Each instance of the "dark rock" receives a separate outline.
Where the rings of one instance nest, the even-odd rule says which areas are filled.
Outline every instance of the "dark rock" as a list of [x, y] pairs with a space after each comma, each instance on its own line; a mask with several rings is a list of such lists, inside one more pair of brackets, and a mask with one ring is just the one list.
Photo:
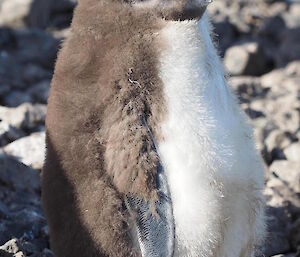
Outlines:
[[5, 251], [0, 249], [0, 257], [13, 257], [14, 255]]
[[54, 256], [53, 252], [48, 249], [44, 249], [42, 255], [42, 257], [54, 257]]
[[270, 88], [266, 88], [262, 87], [261, 83], [260, 78], [256, 77], [244, 76], [236, 76], [231, 78], [230, 77], [229, 83], [233, 88], [239, 97], [240, 101], [243, 103], [249, 103], [249, 102], [259, 98], [263, 99], [266, 95]]
[[20, 138], [25, 135], [25, 133], [19, 129], [16, 128], [12, 126], [5, 121], [0, 121], [0, 146], [2, 146], [6, 145], [11, 142]]
[[290, 62], [300, 59], [300, 26], [299, 28], [289, 29], [285, 30], [281, 35], [281, 41], [276, 60], [277, 62], [277, 66], [279, 67], [283, 67]]
[[0, 27], [0, 48], [1, 50], [5, 50], [9, 49], [14, 42], [15, 41], [14, 37], [13, 32], [11, 29], [4, 27]]
[[28, 93], [20, 91], [12, 91], [3, 98], [3, 103], [7, 106], [12, 107], [16, 107], [24, 103], [29, 102], [33, 102], [32, 96]]
[[234, 43], [236, 37], [237, 32], [235, 26], [234, 26], [230, 23], [228, 19], [217, 20], [215, 18], [213, 23], [215, 30], [215, 41], [222, 57], [224, 56], [227, 49]]
[[10, 90], [11, 89], [9, 85], [5, 84], [1, 84], [0, 87], [0, 99], [2, 97], [3, 98]]
[[18, 48], [18, 53], [17, 51], [19, 61], [24, 64], [33, 63], [40, 65], [46, 69], [53, 69], [54, 63], [56, 59], [59, 42], [58, 40], [54, 39], [51, 35], [40, 30], [21, 31], [16, 31], [17, 44]]
[[50, 27], [63, 28], [67, 27], [70, 25], [72, 18], [73, 10], [75, 6], [74, 2], [67, 0], [56, 1], [42, 0], [35, 0], [31, 8], [30, 16], [28, 20], [30, 26], [42, 28]]
[[[51, 35], [40, 30], [27, 30], [29, 31], [22, 30], [0, 29], [0, 36], [5, 35], [8, 39], [3, 41], [4, 48], [0, 49], [0, 86], [2, 85], [6, 87], [3, 94], [0, 89], [0, 95], [2, 102], [11, 106], [15, 106], [23, 100], [15, 101], [4, 94], [9, 93], [9, 89], [14, 89], [26, 95], [25, 89], [44, 80], [50, 80], [51, 78], [59, 44], [60, 41], [51, 36]], [[10, 43], [4, 43], [9, 39]]]
[[273, 255], [282, 253], [290, 251], [290, 244], [288, 238], [288, 228], [286, 224], [289, 219], [289, 218], [285, 213], [283, 208], [277, 208], [269, 207], [267, 210], [267, 238], [264, 245], [263, 254], [266, 256], [273, 256]]
[[15, 252], [26, 255], [30, 255], [40, 253], [48, 246], [48, 235], [44, 234], [43, 230], [46, 225], [46, 221], [41, 208], [40, 195], [40, 182], [39, 173], [14, 159], [6, 155], [2, 154], [0, 157], [0, 202], [4, 204], [5, 208], [2, 208], [5, 215], [2, 215], [0, 221], [0, 245], [6, 243], [1, 249], [5, 252], [7, 252], [8, 246], [11, 247], [11, 238], [19, 238], [13, 240], [18, 247]]
[[300, 244], [300, 218], [299, 218], [293, 223], [290, 233], [290, 238], [292, 246], [293, 249], [296, 250], [299, 248]]
[[23, 190], [27, 192], [33, 192], [40, 189], [40, 180], [39, 175], [36, 171], [17, 161], [7, 156], [0, 155], [0, 185], [6, 185], [16, 190]]
[[258, 33], [262, 36], [267, 37], [273, 41], [275, 40], [276, 43], [279, 43], [280, 39], [280, 35], [286, 28], [285, 22], [283, 18], [279, 15], [277, 15], [268, 18], [264, 20], [263, 24], [260, 27]]
[[3, 219], [8, 217], [9, 211], [6, 205], [5, 204], [0, 202], [0, 219]]
[[25, 27], [25, 26], [41, 28], [45, 29], [46, 27], [54, 25], [53, 20], [57, 20], [57, 16], [63, 17], [63, 23], [58, 24], [63, 27], [69, 26], [72, 18], [72, 15], [75, 4], [74, 2], [66, 0], [57, 1], [41, 0], [3, 0], [0, 11], [0, 25], [4, 26], [3, 25], [11, 27]]
[[245, 111], [249, 118], [251, 119], [255, 119], [263, 117], [265, 117], [264, 113], [258, 110], [255, 110], [250, 108], [246, 108]]
[[55, 2], [61, 2], [59, 1], [37, 0], [33, 0], [31, 5], [30, 12], [28, 12], [27, 19], [26, 19], [29, 26], [39, 28], [45, 29], [48, 25], [51, 17], [51, 13]]
[[28, 90], [28, 93], [30, 93], [34, 99], [34, 102], [38, 102], [41, 103], [46, 104], [48, 99], [50, 86], [50, 81], [48, 80], [44, 80], [33, 86]]
[[46, 79], [51, 79], [52, 75], [52, 73], [48, 70], [43, 69], [41, 66], [38, 66], [34, 64], [29, 64], [24, 67], [24, 68], [22, 76], [22, 80], [27, 84], [32, 85]]

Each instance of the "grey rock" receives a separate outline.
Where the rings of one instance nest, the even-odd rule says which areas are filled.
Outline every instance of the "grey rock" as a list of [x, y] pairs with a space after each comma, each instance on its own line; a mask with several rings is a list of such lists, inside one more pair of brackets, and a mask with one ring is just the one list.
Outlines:
[[265, 74], [268, 70], [268, 61], [263, 49], [257, 42], [252, 42], [248, 43], [241, 43], [237, 45], [231, 47], [226, 51], [224, 61], [225, 66], [228, 72], [232, 75], [250, 75], [255, 76]]
[[[299, 112], [297, 109], [299, 102], [296, 100], [294, 95], [290, 95], [286, 96], [283, 96], [275, 101], [274, 102], [270, 101], [267, 103], [266, 108], [269, 110], [267, 114], [271, 117], [269, 118], [273, 120], [278, 127], [280, 129], [284, 131], [285, 130], [293, 134], [297, 131], [299, 130], [300, 123], [300, 119]], [[296, 106], [293, 105], [296, 104]]]
[[295, 2], [295, 3], [291, 5], [288, 11], [284, 13], [284, 18], [289, 29], [290, 28], [296, 28], [300, 27], [300, 3]]
[[287, 160], [291, 161], [300, 162], [300, 143], [294, 143], [292, 144], [286, 148], [284, 149], [284, 153], [287, 159]]
[[3, 151], [7, 154], [16, 158], [23, 163], [28, 166], [32, 167], [36, 169], [40, 169], [42, 168], [45, 156], [45, 133], [43, 132], [38, 132], [30, 135], [31, 136], [24, 137], [9, 144], [3, 148]]
[[284, 13], [288, 10], [288, 5], [287, 1], [276, 1], [271, 0], [271, 5], [268, 6], [268, 10], [270, 15], [270, 17], [275, 17]]
[[19, 129], [28, 130], [32, 130], [38, 126], [43, 125], [45, 122], [46, 111], [46, 107], [47, 106], [38, 104], [34, 105], [27, 103], [21, 105], [16, 108], [9, 108], [0, 106], [0, 119], [8, 124], [12, 127]]
[[300, 77], [300, 61], [292, 61], [294, 62], [289, 63], [287, 67], [286, 68], [286, 72], [287, 76], [296, 76]]
[[281, 85], [286, 78], [286, 77], [285, 73], [283, 69], [276, 69], [266, 74], [261, 77], [261, 83], [262, 87], [267, 88], [271, 88], [272, 91], [274, 87], [278, 88], [278, 85]]
[[294, 161], [288, 161], [284, 160], [280, 161], [276, 161], [271, 164], [270, 169], [271, 172], [275, 172], [278, 179], [277, 181], [268, 181], [267, 185], [270, 187], [276, 187], [276, 185], [279, 185], [278, 181], [280, 181], [284, 184], [293, 192], [300, 192], [300, 162]]
[[280, 130], [288, 132], [295, 135], [299, 129], [300, 125], [300, 117], [299, 113], [300, 107], [300, 102], [298, 98], [300, 87], [300, 77], [297, 73], [297, 63], [295, 62], [289, 66], [285, 69], [281, 69], [275, 70], [261, 77], [261, 87], [269, 90], [263, 102], [263, 110], [267, 117], [267, 119], [272, 121], [276, 126]]
[[15, 238], [13, 239], [12, 239], [6, 243], [2, 246], [0, 246], [0, 250], [2, 250], [8, 253], [11, 253], [16, 254], [20, 249], [19, 243], [17, 239]]
[[20, 27], [25, 25], [25, 19], [28, 15], [30, 11], [31, 3], [32, 5], [33, 0], [2, 0], [2, 2], [0, 12], [0, 26], [9, 25], [9, 26]]
[[26, 254], [25, 256], [23, 252], [19, 252], [15, 254], [14, 253], [14, 257], [26, 257]]
[[47, 248], [45, 252], [46, 253], [44, 256], [44, 251], [40, 255], [41, 250], [36, 246], [32, 243], [27, 240], [23, 237], [19, 239], [14, 238], [5, 243], [4, 245], [0, 247], [0, 256], [20, 257], [31, 256], [43, 256], [47, 257], [48, 256], [50, 257], [50, 251], [47, 252]]
[[[300, 92], [300, 77], [299, 75], [297, 76], [291, 76], [286, 78], [282, 86], [283, 87], [289, 92], [287, 93], [291, 93], [294, 94], [289, 97], [294, 97], [295, 100], [298, 100], [297, 97], [298, 92]], [[286, 70], [286, 76], [288, 76], [288, 72], [292, 72], [292, 69], [288, 69], [290, 70]], [[293, 66], [291, 66], [287, 68], [293, 68]], [[297, 72], [295, 69], [294, 72]]]

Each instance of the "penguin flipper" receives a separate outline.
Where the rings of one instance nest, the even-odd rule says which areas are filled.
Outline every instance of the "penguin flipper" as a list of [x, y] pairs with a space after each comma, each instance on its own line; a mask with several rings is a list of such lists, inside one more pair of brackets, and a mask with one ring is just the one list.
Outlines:
[[134, 218], [140, 249], [143, 257], [172, 257], [174, 252], [175, 234], [175, 228], [172, 210], [172, 204], [168, 187], [166, 175], [162, 172], [164, 171], [161, 166], [157, 174], [157, 180], [159, 196], [159, 201], [155, 203], [155, 208], [157, 215], [152, 213], [150, 204], [140, 199], [128, 196], [126, 200], [127, 207]]

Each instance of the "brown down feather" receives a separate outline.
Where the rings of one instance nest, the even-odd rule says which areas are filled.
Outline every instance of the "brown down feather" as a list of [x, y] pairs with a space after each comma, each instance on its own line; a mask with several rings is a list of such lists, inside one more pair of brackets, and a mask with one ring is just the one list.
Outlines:
[[[133, 250], [129, 232], [130, 217], [124, 203], [125, 195], [132, 195], [152, 203], [157, 200], [156, 183], [156, 174], [159, 160], [153, 141], [163, 140], [160, 130], [160, 125], [167, 115], [166, 105], [164, 99], [162, 82], [159, 78], [159, 50], [165, 47], [158, 34], [164, 24], [160, 11], [136, 9], [129, 4], [115, 0], [80, 0], [74, 15], [70, 37], [65, 41], [59, 54], [51, 87], [46, 124], [46, 141], [47, 149], [42, 181], [42, 190], [43, 203], [50, 230], [51, 247], [57, 257], [97, 257], [104, 256], [121, 257], [140, 256], [140, 253]], [[162, 16], [170, 17], [168, 11]]]

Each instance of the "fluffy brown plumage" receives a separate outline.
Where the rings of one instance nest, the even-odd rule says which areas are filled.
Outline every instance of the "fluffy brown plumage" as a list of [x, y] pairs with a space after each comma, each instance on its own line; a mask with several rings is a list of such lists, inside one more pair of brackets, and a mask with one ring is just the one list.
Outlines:
[[152, 140], [160, 141], [160, 124], [166, 115], [161, 82], [158, 75], [158, 50], [164, 47], [157, 33], [163, 25], [161, 17], [171, 18], [173, 13], [178, 13], [178, 8], [165, 10], [156, 8], [150, 9], [133, 8], [130, 3], [108, 0], [81, 0], [75, 12], [70, 39], [66, 40], [59, 54], [51, 87], [46, 125], [47, 129], [47, 153], [43, 173], [43, 202], [50, 229], [51, 246], [57, 257], [139, 256], [141, 253], [133, 251], [129, 231], [130, 217], [124, 203], [125, 195], [132, 195], [152, 203], [157, 199], [156, 184], [156, 175], [159, 162]]

